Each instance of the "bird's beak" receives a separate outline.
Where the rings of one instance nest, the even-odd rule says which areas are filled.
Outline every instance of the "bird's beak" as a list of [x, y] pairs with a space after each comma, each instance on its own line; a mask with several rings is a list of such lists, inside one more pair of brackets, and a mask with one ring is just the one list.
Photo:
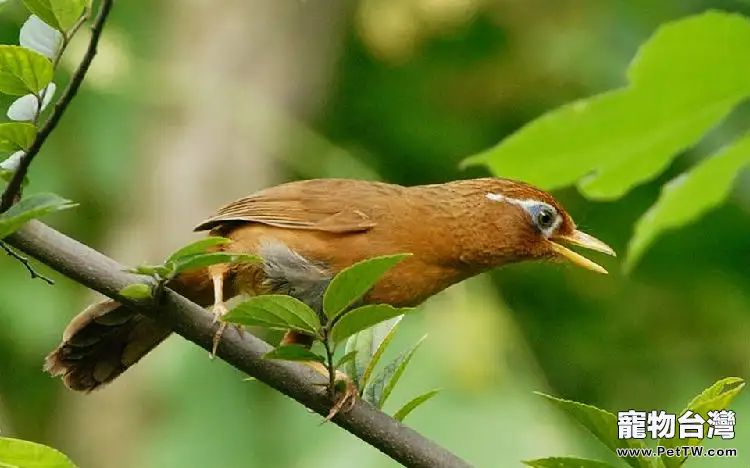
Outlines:
[[551, 241], [552, 249], [555, 253], [567, 259], [577, 265], [602, 274], [607, 274], [607, 270], [601, 266], [594, 262], [556, 242], [561, 241], [604, 253], [609, 255], [616, 256], [615, 251], [610, 247], [601, 241], [579, 230], [575, 230], [572, 234], [556, 237], [555, 241]]

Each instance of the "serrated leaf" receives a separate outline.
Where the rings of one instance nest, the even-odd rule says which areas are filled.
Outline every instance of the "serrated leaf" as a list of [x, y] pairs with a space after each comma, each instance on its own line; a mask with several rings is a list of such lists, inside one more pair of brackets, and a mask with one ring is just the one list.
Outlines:
[[[745, 386], [743, 379], [735, 377], [730, 377], [718, 381], [692, 400], [681, 414], [688, 410], [699, 414], [706, 420], [708, 411], [727, 409], [732, 400], [733, 400]], [[703, 440], [694, 438], [686, 439], [680, 439], [678, 432], [675, 437], [670, 439], [660, 439], [658, 445], [668, 448], [673, 448], [679, 446], [698, 446]], [[666, 468], [676, 468], [685, 463], [686, 458], [670, 457], [662, 455], [661, 459]]]
[[496, 175], [525, 181], [549, 190], [568, 186], [580, 180], [579, 189], [589, 198], [606, 200], [618, 198], [638, 184], [651, 179], [664, 170], [676, 155], [696, 142], [750, 94], [750, 28], [750, 22], [741, 15], [718, 12], [708, 12], [665, 24], [640, 48], [629, 69], [630, 86], [566, 105], [535, 120], [493, 148], [466, 160], [465, 165], [486, 164]]
[[320, 328], [320, 324], [316, 313], [304, 303], [290, 296], [282, 295], [265, 295], [253, 297], [235, 307], [223, 318], [224, 321], [243, 325], [256, 326], [286, 330], [295, 330], [313, 335], [317, 335]]
[[746, 135], [726, 148], [695, 166], [690, 170], [663, 186], [659, 199], [636, 223], [634, 234], [629, 243], [628, 254], [624, 266], [627, 271], [631, 271], [657, 237], [667, 231], [691, 223], [708, 211], [725, 201], [731, 190], [733, 183], [741, 169], [750, 163], [750, 135]]
[[56, 211], [67, 210], [77, 205], [72, 202], [62, 198], [54, 194], [49, 193], [35, 194], [25, 198], [20, 201], [3, 214], [0, 214], [0, 240], [11, 234], [24, 225], [28, 221]]
[[374, 305], [367, 305], [347, 312], [338, 319], [331, 330], [330, 336], [334, 343], [337, 344], [345, 340], [351, 336], [386, 320], [408, 313], [415, 309], [407, 308], [395, 308], [389, 305], [383, 304], [376, 304]]
[[51, 26], [61, 31], [65, 32], [73, 26], [81, 16], [88, 4], [87, 0], [22, 0], [27, 8]]
[[365, 400], [378, 407], [382, 408], [403, 374], [415, 352], [426, 338], [426, 334], [410, 349], [404, 352], [388, 364], [372, 381], [365, 389], [364, 394]]
[[119, 295], [132, 299], [146, 299], [152, 297], [152, 290], [150, 285], [139, 283], [135, 284], [131, 284], [127, 286], [119, 291]]
[[24, 122], [14, 122], [10, 123], [0, 123], [0, 151], [8, 151], [27, 150], [32, 144], [36, 136], [36, 129], [32, 124]]
[[333, 278], [324, 295], [323, 302], [323, 308], [327, 317], [332, 320], [351, 307], [365, 295], [381, 278], [385, 273], [410, 254], [399, 254], [371, 258], [355, 264], [341, 271]]
[[[539, 392], [534, 392], [545, 398], [556, 406], [564, 411], [589, 431], [601, 442], [615, 454], [617, 448], [627, 448], [642, 449], [647, 447], [641, 439], [619, 439], [617, 417], [613, 414], [593, 406], [573, 401], [558, 398]], [[635, 468], [652, 468], [652, 462], [648, 459], [640, 457], [624, 457], [624, 461]]]
[[355, 353], [355, 358], [347, 364], [346, 372], [360, 391], [364, 389], [369, 379], [383, 352], [387, 347], [395, 331], [403, 316], [397, 316], [353, 335], [347, 340], [345, 349], [347, 353], [351, 352]]
[[393, 417], [398, 421], [402, 421], [413, 411], [417, 408], [431, 399], [438, 394], [442, 390], [436, 389], [427, 392], [418, 396], [414, 398], [409, 401], [396, 412]]
[[263, 261], [260, 257], [254, 255], [224, 252], [213, 252], [211, 253], [203, 253], [186, 256], [171, 262], [174, 266], [174, 272], [176, 273], [203, 268], [218, 264], [246, 262], [258, 263]]
[[212, 236], [191, 243], [183, 247], [171, 254], [167, 261], [175, 261], [181, 258], [207, 252], [205, 251], [212, 247], [230, 244], [232, 241], [228, 238]]
[[280, 346], [269, 352], [263, 355], [263, 359], [271, 359], [291, 361], [314, 361], [323, 363], [327, 362], [325, 358], [311, 351], [300, 345], [292, 344], [294, 345], [288, 345]]
[[12, 95], [24, 95], [30, 93], [37, 94], [51, 82], [54, 71], [52, 64], [48, 58], [39, 53], [21, 46], [0, 45], [0, 93]]
[[18, 439], [8, 438], [0, 438], [0, 465], [22, 468], [77, 468], [70, 459], [62, 453], [50, 447], [32, 442]]
[[607, 463], [595, 460], [570, 457], [550, 457], [550, 458], [522, 461], [523, 464], [533, 468], [617, 468]]

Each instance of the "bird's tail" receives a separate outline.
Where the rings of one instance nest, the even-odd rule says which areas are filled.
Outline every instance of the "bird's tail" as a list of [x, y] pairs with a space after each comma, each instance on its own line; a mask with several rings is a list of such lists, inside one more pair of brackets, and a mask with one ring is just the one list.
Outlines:
[[[113, 300], [104, 300], [88, 307], [74, 318], [64, 331], [61, 344], [46, 357], [44, 369], [54, 376], [61, 376], [68, 387], [75, 391], [89, 392], [111, 382], [167, 338], [172, 333], [168, 327]], [[211, 305], [212, 301], [212, 285], [206, 269], [181, 274], [168, 286], [203, 306]]]

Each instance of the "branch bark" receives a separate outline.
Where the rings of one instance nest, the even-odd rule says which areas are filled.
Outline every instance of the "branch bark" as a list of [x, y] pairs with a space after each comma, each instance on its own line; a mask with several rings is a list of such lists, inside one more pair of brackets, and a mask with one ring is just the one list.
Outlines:
[[[96, 291], [136, 308], [141, 312], [167, 324], [178, 334], [207, 350], [211, 349], [215, 326], [212, 322], [212, 316], [202, 308], [171, 290], [167, 290], [164, 298], [158, 305], [152, 301], [134, 302], [118, 297], [118, 291], [129, 284], [144, 281], [143, 277], [127, 273], [120, 264], [100, 253], [58, 232], [38, 221], [32, 221], [4, 241], [42, 262], [64, 275]], [[331, 421], [405, 466], [417, 468], [466, 468], [472, 466], [450, 452], [360, 399], [351, 411], [337, 414]], [[232, 332], [227, 329], [216, 354], [231, 365], [299, 402], [323, 416], [327, 415], [331, 404], [323, 388], [313, 385], [320, 382], [321, 376], [302, 365], [287, 362], [261, 359], [262, 355], [272, 349], [269, 345], [251, 334]]]

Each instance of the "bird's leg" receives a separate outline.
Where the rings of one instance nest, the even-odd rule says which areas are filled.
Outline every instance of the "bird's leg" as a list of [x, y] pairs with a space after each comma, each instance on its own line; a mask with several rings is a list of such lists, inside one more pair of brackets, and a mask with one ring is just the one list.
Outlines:
[[[357, 400], [359, 393], [357, 388], [351, 379], [346, 373], [336, 370], [333, 379], [331, 379], [329, 369], [325, 364], [314, 361], [304, 361], [303, 364], [311, 368], [318, 373], [325, 377], [328, 382], [333, 381], [333, 386], [332, 393], [336, 396], [338, 389], [342, 393], [334, 398], [334, 403], [325, 421], [330, 421], [335, 415], [341, 411], [348, 411], [353, 407]], [[310, 349], [314, 341], [312, 337], [295, 331], [287, 331], [279, 345], [300, 345], [308, 349]]]
[[[212, 307], [214, 318], [213, 322], [214, 324], [227, 314], [228, 310], [224, 302], [224, 279], [228, 269], [226, 265], [215, 265], [208, 268], [213, 283], [214, 291], [214, 303]], [[210, 356], [211, 358], [215, 357], [218, 346], [222, 336], [228, 323], [222, 321], [217, 331], [214, 336], [212, 350]]]

